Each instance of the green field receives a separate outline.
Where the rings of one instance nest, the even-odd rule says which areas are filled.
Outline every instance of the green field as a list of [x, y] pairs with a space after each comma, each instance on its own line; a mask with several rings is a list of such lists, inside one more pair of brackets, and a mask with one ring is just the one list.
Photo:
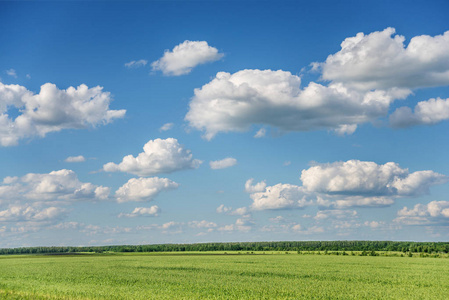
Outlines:
[[354, 256], [279, 254], [266, 254], [259, 253], [253, 255], [239, 254], [173, 254], [169, 253], [96, 255], [40, 255], [4, 256], [0, 257], [0, 299], [205, 299], [344, 299], [449, 299], [449, 259], [408, 257]]

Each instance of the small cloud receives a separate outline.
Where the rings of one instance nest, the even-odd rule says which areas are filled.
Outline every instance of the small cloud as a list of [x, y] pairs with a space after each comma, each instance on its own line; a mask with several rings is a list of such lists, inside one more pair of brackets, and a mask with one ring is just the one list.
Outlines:
[[221, 204], [216, 210], [217, 213], [226, 213], [232, 210], [232, 207], [227, 207], [223, 204]]
[[128, 68], [137, 68], [142, 67], [148, 64], [148, 61], [143, 59], [135, 61], [130, 61], [130, 62], [123, 64]]
[[173, 128], [174, 124], [175, 123], [167, 123], [165, 124], [161, 127], [160, 127], [159, 131], [167, 131]]
[[160, 209], [158, 206], [154, 205], [155, 206], [147, 207], [138, 207], [134, 209], [132, 213], [127, 214], [123, 213], [121, 213], [117, 216], [120, 218], [123, 217], [132, 218], [140, 216], [148, 216], [157, 217], [159, 214], [161, 210]]
[[415, 106], [414, 111], [408, 107], [401, 107], [397, 109], [391, 114], [389, 118], [391, 126], [395, 128], [402, 128], [414, 126], [419, 125], [433, 125], [445, 120], [449, 120], [449, 98], [445, 99], [437, 98], [433, 98], [426, 101], [421, 101]]
[[31, 79], [31, 75], [30, 74], [26, 74], [26, 78], [29, 79]]
[[209, 164], [210, 164], [210, 168], [215, 170], [216, 169], [222, 169], [231, 167], [235, 165], [236, 165], [237, 161], [235, 158], [229, 157], [222, 160], [215, 161], [211, 161]]
[[287, 166], [291, 165], [291, 161], [285, 161], [283, 164], [283, 166]]
[[78, 156], [72, 156], [68, 157], [63, 161], [71, 163], [84, 162], [86, 160], [84, 156], [80, 155]]
[[234, 210], [233, 209], [232, 207], [227, 207], [223, 204], [221, 204], [216, 210], [217, 213], [224, 213], [230, 215], [236, 215], [245, 217], [249, 217], [251, 215], [249, 214], [248, 213], [248, 208], [246, 207], [241, 207]]
[[165, 51], [163, 57], [151, 64], [153, 71], [161, 70], [165, 76], [175, 76], [184, 75], [190, 73], [192, 69], [198, 65], [216, 61], [222, 58], [224, 54], [218, 52], [216, 48], [209, 46], [206, 41], [191, 41], [187, 40], [182, 43], [174, 47], [172, 51], [168, 50]]
[[17, 78], [17, 74], [15, 70], [16, 69], [10, 69], [5, 71], [7, 75], [11, 76], [12, 77]]
[[168, 138], [164, 140], [160, 139], [151, 140], [143, 146], [144, 152], [140, 153], [136, 158], [131, 155], [128, 155], [123, 158], [121, 163], [117, 164], [110, 162], [103, 166], [103, 170], [106, 172], [114, 172], [118, 171], [125, 172], [141, 176], [150, 176], [162, 173], [170, 173], [181, 170], [191, 169], [195, 169], [199, 167], [202, 161], [193, 158], [193, 156], [189, 150], [180, 145], [176, 139], [172, 138]]
[[260, 138], [265, 137], [266, 133], [266, 129], [265, 128], [261, 128], [254, 136], [254, 138]]
[[177, 183], [166, 178], [153, 177], [151, 178], [132, 178], [126, 183], [117, 190], [115, 194], [116, 198], [119, 203], [131, 201], [139, 201], [137, 202], [151, 201], [161, 192], [175, 189], [179, 186]]

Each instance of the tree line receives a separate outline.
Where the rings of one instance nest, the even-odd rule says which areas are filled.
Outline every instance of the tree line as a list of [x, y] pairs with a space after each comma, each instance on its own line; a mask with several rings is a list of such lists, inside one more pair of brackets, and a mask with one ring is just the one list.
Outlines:
[[131, 245], [95, 246], [90, 246], [74, 247], [70, 246], [54, 247], [33, 247], [11, 248], [0, 248], [0, 255], [11, 254], [58, 254], [95, 252], [93, 253], [114, 252], [171, 252], [194, 251], [387, 251], [421, 253], [449, 253], [449, 242], [423, 242], [369, 241], [278, 241], [276, 242], [239, 242], [217, 243], [174, 244]]

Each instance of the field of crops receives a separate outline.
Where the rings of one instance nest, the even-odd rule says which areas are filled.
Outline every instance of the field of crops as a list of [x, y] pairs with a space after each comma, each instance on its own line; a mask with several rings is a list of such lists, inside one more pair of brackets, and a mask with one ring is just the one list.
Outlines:
[[331, 299], [449, 299], [449, 259], [440, 258], [347, 256], [324, 255], [270, 254], [239, 255], [197, 254], [156, 254], [75, 255], [0, 256], [0, 299], [6, 299], [206, 299], [296, 299], [300, 298]]

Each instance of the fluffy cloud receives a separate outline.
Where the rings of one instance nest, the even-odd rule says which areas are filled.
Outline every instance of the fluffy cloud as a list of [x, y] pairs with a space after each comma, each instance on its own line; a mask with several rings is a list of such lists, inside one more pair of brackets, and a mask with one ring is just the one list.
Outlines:
[[132, 218], [142, 216], [152, 216], [156, 217], [158, 216], [160, 212], [160, 208], [158, 206], [154, 205], [155, 206], [147, 207], [138, 207], [134, 209], [131, 213], [120, 213], [118, 216], [119, 218], [122, 217]]
[[9, 202], [27, 200], [39, 202], [46, 201], [52, 201], [61, 202], [79, 200], [103, 200], [108, 198], [109, 194], [109, 188], [79, 181], [74, 171], [63, 169], [58, 171], [53, 171], [47, 174], [30, 173], [22, 177], [6, 177], [0, 187], [0, 202]]
[[[255, 210], [295, 208], [301, 208], [315, 203], [322, 209], [346, 209], [352, 207], [378, 207], [392, 205], [397, 197], [414, 197], [429, 193], [429, 188], [434, 185], [445, 183], [449, 178], [446, 176], [429, 170], [410, 173], [407, 169], [400, 168], [398, 164], [391, 162], [381, 165], [368, 161], [351, 160], [344, 162], [337, 162], [325, 164], [317, 164], [301, 172], [302, 186], [287, 184], [280, 184], [269, 186], [263, 181], [253, 185], [253, 179], [248, 180], [245, 185], [246, 192], [250, 193], [250, 197], [253, 201], [251, 208]], [[232, 209], [222, 206], [220, 210], [226, 212]], [[307, 200], [313, 197], [316, 201]]]
[[251, 208], [255, 210], [277, 209], [296, 208], [302, 208], [312, 204], [312, 202], [307, 200], [307, 195], [302, 187], [294, 185], [288, 184], [279, 184], [272, 186], [266, 186], [264, 190], [258, 189], [257, 186], [261, 187], [264, 184], [259, 183], [253, 186], [247, 183], [248, 186], [247, 191], [255, 191], [250, 194], [250, 197], [253, 201]]
[[254, 184], [253, 185], [254, 179], [252, 178], [248, 180], [247, 180], [245, 184], [245, 191], [248, 193], [254, 193], [261, 192], [265, 191], [266, 187], [267, 186], [265, 181], [262, 181], [258, 183]]
[[235, 158], [229, 157], [224, 159], [215, 161], [210, 161], [210, 163], [209, 164], [211, 169], [222, 169], [231, 167], [237, 164], [237, 160]]
[[[93, 88], [89, 88], [85, 85], [81, 85], [76, 88], [70, 87], [65, 90], [60, 90], [54, 84], [48, 83], [42, 85], [39, 94], [35, 94], [20, 85], [5, 85], [0, 82], [0, 145], [5, 146], [9, 146], [18, 144], [19, 139], [27, 138], [37, 136], [44, 137], [47, 133], [59, 131], [70, 128], [74, 129], [85, 128], [110, 123], [115, 119], [124, 117], [126, 110], [109, 110], [109, 105], [112, 99], [108, 92], [103, 92], [103, 88], [98, 86]], [[17, 108], [21, 113], [14, 119], [10, 118], [8, 112], [10, 108]]]
[[439, 98], [435, 99], [433, 98], [426, 101], [422, 101], [417, 104], [414, 109], [414, 113], [409, 107], [401, 107], [395, 110], [393, 114], [391, 114], [389, 118], [391, 126], [398, 128], [408, 127], [416, 125], [432, 125], [444, 120], [449, 120], [449, 98], [445, 99], [446, 100]]
[[326, 86], [312, 82], [305, 88], [300, 88], [301, 78], [286, 71], [259, 70], [243, 70], [232, 74], [220, 71], [213, 80], [199, 89], [195, 89], [193, 98], [190, 103], [190, 108], [185, 118], [193, 128], [205, 131], [204, 138], [211, 140], [218, 132], [243, 131], [248, 130], [252, 124], [263, 124], [278, 128], [283, 131], [306, 131], [324, 129], [333, 130], [338, 134], [350, 134], [354, 132], [358, 124], [372, 121], [387, 114], [390, 104], [396, 99], [404, 98], [410, 94], [409, 90], [393, 88], [388, 90], [360, 91], [349, 89], [340, 83], [334, 83]]
[[169, 138], [164, 140], [160, 139], [151, 140], [145, 144], [143, 148], [144, 152], [140, 153], [137, 157], [131, 155], [125, 156], [120, 164], [116, 164], [111, 162], [104, 165], [103, 170], [107, 172], [113, 172], [118, 171], [125, 172], [141, 176], [150, 176], [162, 173], [173, 173], [171, 172], [187, 169], [193, 169], [199, 167], [202, 161], [193, 158], [190, 150], [184, 149], [175, 138]]
[[449, 31], [434, 37], [424, 35], [413, 37], [408, 45], [404, 45], [405, 37], [395, 34], [395, 28], [386, 28], [385, 30], [368, 34], [360, 33], [353, 37], [346, 38], [341, 44], [341, 50], [333, 55], [328, 56], [325, 62], [314, 66], [322, 69], [322, 79], [346, 84], [363, 90], [378, 89], [388, 89], [393, 87], [410, 88], [444, 85], [449, 84]]
[[131, 61], [127, 63], [125, 63], [125, 67], [130, 68], [136, 68], [146, 66], [148, 62], [147, 60], [141, 59], [142, 60], [132, 61]]
[[66, 158], [65, 161], [66, 162], [72, 163], [83, 162], [85, 161], [85, 157], [81, 155], [77, 156], [71, 156]]
[[162, 71], [164, 75], [173, 76], [177, 76], [190, 73], [192, 69], [198, 65], [219, 60], [223, 57], [223, 54], [218, 52], [216, 48], [209, 46], [206, 41], [189, 41], [187, 40], [182, 43], [174, 47], [172, 51], [166, 50], [164, 53], [163, 57], [151, 64], [153, 70], [158, 70]]
[[240, 218], [236, 220], [235, 224], [231, 224], [223, 226], [219, 228], [218, 227], [218, 231], [230, 232], [235, 231], [248, 232], [251, 230], [254, 223], [250, 220], [246, 218]]
[[61, 208], [53, 207], [49, 207], [42, 209], [38, 209], [28, 205], [13, 205], [6, 210], [0, 211], [0, 222], [43, 222], [58, 219], [64, 214], [65, 210]]
[[427, 204], [416, 204], [413, 208], [409, 209], [405, 207], [398, 212], [398, 217], [394, 220], [395, 222], [407, 225], [419, 225], [442, 224], [449, 225], [449, 201], [433, 201]]
[[216, 212], [219, 213], [226, 213], [231, 211], [232, 209], [232, 207], [227, 207], [223, 204], [221, 204], [218, 208], [217, 206]]
[[428, 192], [430, 186], [447, 182], [448, 178], [447, 176], [431, 171], [420, 171], [409, 173], [408, 169], [401, 169], [397, 163], [389, 162], [383, 165], [379, 165], [373, 162], [354, 160], [350, 160], [345, 162], [336, 162], [329, 164], [321, 164], [314, 166], [302, 171], [301, 178], [304, 188], [311, 192], [315, 192], [338, 195], [361, 196], [416, 196], [424, 194]]
[[133, 178], [131, 179], [117, 190], [115, 194], [116, 198], [119, 203], [123, 202], [134, 201], [142, 202], [145, 201], [152, 201], [160, 192], [177, 188], [178, 184], [166, 178], [151, 177], [153, 178]]

